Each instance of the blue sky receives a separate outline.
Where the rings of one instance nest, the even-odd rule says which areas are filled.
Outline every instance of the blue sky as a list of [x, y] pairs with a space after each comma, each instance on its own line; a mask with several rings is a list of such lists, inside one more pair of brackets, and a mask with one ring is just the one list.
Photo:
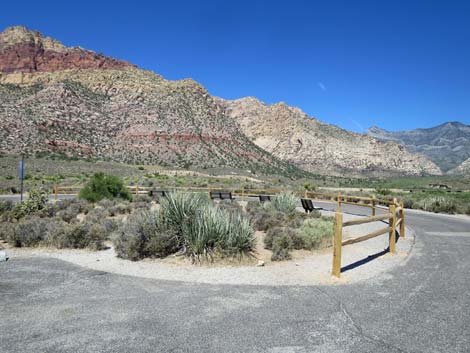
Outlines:
[[77, 45], [128, 61], [172, 79], [191, 77], [203, 84], [211, 94], [230, 99], [254, 95], [267, 103], [282, 101], [300, 108], [310, 115], [348, 129], [360, 132], [372, 125], [394, 130], [433, 126], [448, 121], [460, 121], [470, 125], [470, 1], [464, 1], [313, 1], [141, 1], [111, 2], [86, 0], [78, 2], [58, 1], [4, 1], [0, 13], [0, 28], [18, 24], [38, 30], [69, 45]]

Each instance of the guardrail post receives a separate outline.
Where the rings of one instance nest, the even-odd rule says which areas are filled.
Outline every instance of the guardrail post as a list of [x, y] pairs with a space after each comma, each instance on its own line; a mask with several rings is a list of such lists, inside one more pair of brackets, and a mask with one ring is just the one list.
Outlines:
[[400, 227], [400, 236], [401, 238], [405, 238], [405, 216], [404, 203], [405, 202], [401, 201], [400, 205], [402, 209], [401, 208], [400, 215], [401, 220]]
[[342, 239], [343, 215], [339, 206], [338, 207], [335, 214], [334, 236], [333, 237], [333, 258], [332, 275], [339, 278], [341, 273], [341, 261]]
[[389, 247], [390, 253], [395, 254], [396, 252], [396, 208], [395, 203], [389, 205], [389, 214], [390, 212], [391, 216], [389, 219], [389, 225], [391, 229], [389, 233]]

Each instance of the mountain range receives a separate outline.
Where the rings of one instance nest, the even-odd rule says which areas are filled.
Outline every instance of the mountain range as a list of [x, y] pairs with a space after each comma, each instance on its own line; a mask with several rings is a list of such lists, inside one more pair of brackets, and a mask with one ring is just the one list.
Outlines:
[[191, 79], [170, 81], [155, 73], [141, 69], [129, 63], [78, 47], [67, 47], [58, 41], [21, 26], [14, 26], [0, 33], [0, 152], [8, 153], [60, 152], [75, 156], [104, 158], [132, 164], [157, 164], [187, 168], [229, 167], [270, 174], [301, 175], [307, 173], [365, 176], [377, 176], [441, 174], [441, 168], [421, 151], [413, 150], [403, 140], [379, 136], [358, 134], [327, 124], [307, 115], [298, 108], [281, 103], [268, 105], [252, 97], [230, 100], [214, 97], [200, 84]]
[[462, 164], [470, 158], [470, 126], [459, 122], [448, 122], [432, 128], [409, 130], [392, 132], [384, 130], [374, 126], [367, 130], [366, 134], [372, 137], [385, 141], [391, 141], [399, 143], [405, 146], [410, 152], [422, 154], [426, 156], [436, 164], [444, 172], [456, 173], [461, 169], [465, 171], [465, 165], [458, 169]]

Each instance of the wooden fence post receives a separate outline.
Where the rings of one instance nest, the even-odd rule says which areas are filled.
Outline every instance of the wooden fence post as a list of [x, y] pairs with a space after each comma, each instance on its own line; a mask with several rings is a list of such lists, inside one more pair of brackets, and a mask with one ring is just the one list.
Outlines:
[[401, 238], [405, 238], [405, 218], [404, 203], [402, 200], [400, 205], [402, 209], [401, 208], [400, 215], [401, 220], [400, 227], [400, 236]]
[[389, 205], [389, 213], [391, 213], [391, 217], [389, 219], [389, 225], [391, 229], [389, 233], [389, 247], [390, 253], [395, 254], [396, 252], [396, 208], [395, 203]]
[[58, 188], [57, 184], [54, 184], [54, 188], [53, 191], [54, 189], [54, 195], [56, 201], [58, 198]]
[[375, 216], [376, 214], [376, 210], [375, 208], [376, 204], [374, 199], [372, 199], [372, 216]]
[[138, 185], [135, 186], [134, 194], [137, 195], [138, 195], [139, 189]]
[[341, 196], [340, 192], [338, 192], [337, 199], [337, 208], [340, 209], [341, 207]]
[[332, 275], [339, 278], [341, 273], [341, 261], [342, 239], [343, 215], [339, 206], [338, 207], [335, 214], [335, 221], [333, 241], [333, 258]]

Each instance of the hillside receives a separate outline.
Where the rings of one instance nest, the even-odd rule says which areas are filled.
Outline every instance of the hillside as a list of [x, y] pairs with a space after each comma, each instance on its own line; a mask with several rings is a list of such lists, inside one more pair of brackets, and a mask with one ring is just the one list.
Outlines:
[[0, 34], [0, 119], [2, 128], [0, 132], [0, 151], [12, 153], [52, 151], [87, 157], [95, 157], [136, 164], [157, 164], [184, 167], [210, 168], [219, 166], [230, 167], [267, 173], [302, 174], [300, 170], [277, 159], [251, 142], [225, 114], [221, 108], [202, 86], [193, 80], [167, 81], [157, 74], [139, 69], [130, 64], [79, 48], [68, 48], [56, 41], [21, 27], [13, 27]]
[[375, 127], [369, 129], [366, 134], [375, 138], [386, 141], [393, 141], [404, 145], [410, 152], [421, 153], [425, 155], [436, 164], [445, 172], [458, 167], [470, 157], [470, 126], [457, 122], [448, 122], [432, 128], [409, 130], [393, 132], [388, 131]]
[[364, 175], [377, 177], [399, 175], [441, 174], [439, 168], [422, 156], [409, 153], [401, 146], [393, 142], [381, 142], [373, 138], [348, 131], [335, 126], [324, 123], [307, 115], [299, 109], [282, 103], [267, 105], [253, 97], [249, 97], [231, 101], [221, 101], [225, 108], [228, 115], [238, 122], [243, 132], [256, 144], [281, 159], [292, 163], [306, 170], [328, 174], [365, 176]]
[[298, 109], [281, 103], [268, 106], [253, 98], [228, 101], [211, 96], [203, 86], [190, 79], [170, 81], [153, 72], [142, 70], [127, 62], [115, 59], [78, 47], [68, 47], [35, 31], [18, 26], [9, 28], [0, 34], [0, 152], [13, 153], [61, 152], [72, 156], [91, 157], [135, 164], [156, 164], [186, 168], [202, 168], [227, 167], [268, 174], [305, 175], [302, 169], [313, 173], [370, 176], [440, 174], [439, 168], [425, 158], [407, 152], [404, 148], [393, 142], [380, 142], [373, 138], [353, 133], [311, 118]]

